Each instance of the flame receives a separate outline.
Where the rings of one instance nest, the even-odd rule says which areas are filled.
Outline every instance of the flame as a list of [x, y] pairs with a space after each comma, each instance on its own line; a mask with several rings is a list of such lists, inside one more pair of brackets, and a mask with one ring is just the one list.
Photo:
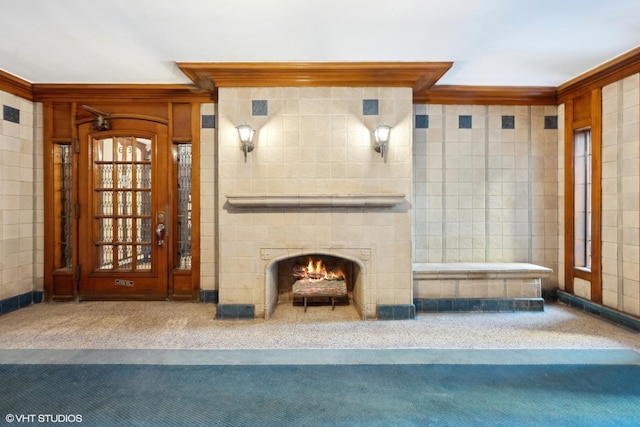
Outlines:
[[341, 269], [331, 270], [327, 270], [327, 268], [321, 259], [315, 260], [309, 257], [306, 267], [300, 266], [294, 270], [298, 270], [298, 273], [293, 273], [298, 277], [307, 279], [311, 281], [318, 280], [345, 280], [345, 275]]

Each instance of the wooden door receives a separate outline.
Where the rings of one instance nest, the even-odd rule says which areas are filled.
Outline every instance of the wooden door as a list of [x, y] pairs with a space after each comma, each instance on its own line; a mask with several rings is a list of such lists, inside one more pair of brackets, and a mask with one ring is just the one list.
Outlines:
[[78, 132], [80, 143], [78, 193], [79, 208], [78, 217], [78, 256], [79, 272], [78, 299], [138, 299], [155, 300], [168, 298], [170, 231], [170, 193], [169, 172], [170, 146], [167, 135], [167, 125], [153, 121], [132, 119], [112, 120], [111, 129], [103, 131], [93, 131], [90, 123], [79, 124]]

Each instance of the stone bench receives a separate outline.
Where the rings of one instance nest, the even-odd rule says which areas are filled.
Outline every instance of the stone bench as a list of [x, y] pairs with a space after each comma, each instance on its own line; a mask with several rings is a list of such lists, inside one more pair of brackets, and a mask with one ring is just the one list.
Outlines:
[[417, 312], [448, 312], [481, 311], [495, 312], [508, 311], [544, 311], [544, 302], [542, 296], [542, 280], [553, 272], [549, 268], [527, 263], [415, 263], [413, 267], [414, 301]]

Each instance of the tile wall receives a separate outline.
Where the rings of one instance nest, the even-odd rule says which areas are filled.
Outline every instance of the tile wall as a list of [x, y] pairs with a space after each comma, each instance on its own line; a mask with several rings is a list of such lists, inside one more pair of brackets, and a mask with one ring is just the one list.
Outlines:
[[42, 117], [41, 104], [36, 104], [5, 92], [0, 92], [0, 102], [2, 109], [0, 120], [0, 224], [0, 298], [3, 313], [31, 303], [33, 299], [33, 291], [41, 292], [43, 287], [43, 224], [42, 143]]
[[543, 283], [543, 287], [555, 287], [557, 282], [558, 260], [558, 184], [557, 180], [558, 158], [558, 106], [494, 106], [414, 105], [414, 214], [413, 235], [415, 261], [426, 263], [461, 262], [529, 262], [553, 269], [555, 273]]
[[603, 88], [602, 95], [603, 101], [602, 176], [602, 235], [603, 305], [640, 317], [640, 74], [636, 74]]
[[215, 200], [216, 154], [215, 103], [201, 104], [200, 152], [201, 156], [200, 160], [201, 168], [200, 178], [201, 206], [201, 237], [200, 241], [201, 257], [201, 276], [200, 289], [207, 292], [217, 290], [216, 271], [216, 244], [215, 221], [217, 213]]

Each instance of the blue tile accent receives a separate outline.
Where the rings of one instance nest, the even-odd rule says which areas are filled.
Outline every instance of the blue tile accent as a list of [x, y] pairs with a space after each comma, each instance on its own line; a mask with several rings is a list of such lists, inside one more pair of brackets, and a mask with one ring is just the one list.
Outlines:
[[572, 307], [580, 309], [592, 314], [597, 315], [613, 323], [640, 333], [640, 320], [630, 317], [630, 316], [616, 310], [608, 308], [592, 302], [564, 292], [562, 291], [558, 291], [558, 300]]
[[545, 116], [544, 119], [544, 129], [558, 129], [558, 117], [556, 116]]
[[7, 121], [19, 124], [20, 122], [20, 110], [6, 105], [3, 105], [3, 119]]
[[255, 306], [252, 304], [248, 305], [242, 304], [217, 304], [217, 307], [215, 319], [218, 320], [253, 320], [255, 316]]
[[507, 115], [503, 115], [502, 118], [502, 129], [515, 129], [515, 117], [511, 115], [512, 116]]
[[36, 304], [42, 303], [44, 294], [42, 291], [34, 291], [33, 294], [33, 303]]
[[252, 115], [255, 116], [267, 116], [268, 114], [268, 101], [266, 100], [252, 100]]
[[416, 309], [414, 304], [394, 305], [390, 305], [379, 304], [377, 307], [377, 320], [412, 320], [416, 318]]
[[462, 129], [471, 129], [472, 127], [472, 116], [470, 115], [460, 115], [459, 118], [459, 128]]
[[541, 289], [542, 297], [545, 301], [557, 301], [558, 299], [558, 290], [556, 289], [543, 289], [545, 288]]
[[27, 292], [27, 293], [11, 297], [0, 301], [0, 315], [6, 314], [32, 304], [34, 301], [34, 292]]
[[201, 118], [202, 122], [201, 127], [204, 129], [210, 129], [215, 128], [215, 115], [202, 115]]
[[454, 299], [452, 303], [452, 311], [455, 312], [468, 312], [469, 308], [468, 299]]
[[456, 298], [451, 299], [447, 298], [439, 299], [415, 298], [414, 303], [419, 312], [426, 313], [434, 313], [439, 312], [443, 313], [460, 312], [511, 312], [524, 311], [529, 312], [544, 311], [544, 300], [541, 298]]
[[482, 301], [482, 311], [485, 312], [498, 312], [499, 305], [497, 299], [486, 299]]
[[416, 115], [415, 118], [415, 128], [420, 129], [424, 129], [429, 128], [429, 116], [427, 115]]
[[200, 302], [205, 303], [218, 303], [219, 301], [219, 291], [217, 290], [200, 290]]
[[376, 99], [364, 99], [363, 102], [363, 115], [378, 115], [378, 100]]

